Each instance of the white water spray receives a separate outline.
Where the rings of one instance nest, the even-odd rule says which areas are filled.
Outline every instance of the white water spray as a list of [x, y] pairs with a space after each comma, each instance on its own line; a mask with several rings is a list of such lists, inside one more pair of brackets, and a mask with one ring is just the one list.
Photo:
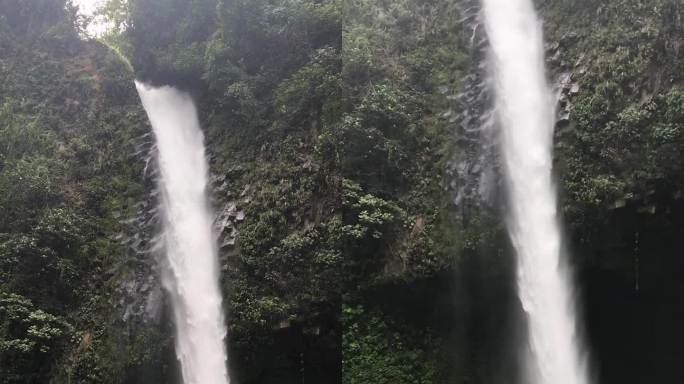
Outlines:
[[501, 127], [502, 153], [506, 171], [510, 205], [509, 232], [518, 256], [518, 287], [520, 299], [528, 318], [531, 353], [528, 360], [526, 382], [534, 384], [585, 384], [589, 382], [582, 346], [577, 335], [577, 325], [571, 280], [567, 268], [561, 259], [561, 235], [557, 214], [557, 204], [552, 177], [552, 145], [555, 108], [555, 99], [545, 78], [542, 27], [536, 16], [532, 0], [482, 0], [486, 28], [491, 47], [491, 59], [496, 97], [496, 116]]
[[176, 353], [181, 365], [184, 384], [225, 384], [229, 382], [226, 365], [226, 351], [224, 340], [226, 333], [218, 280], [217, 251], [212, 230], [213, 221], [206, 195], [208, 173], [203, 140], [194, 104], [189, 96], [170, 87], [152, 88], [136, 82], [136, 87], [153, 128], [157, 143], [160, 174], [159, 184], [161, 212], [163, 216], [163, 239], [168, 264], [163, 273], [162, 283], [171, 296], [176, 326]]

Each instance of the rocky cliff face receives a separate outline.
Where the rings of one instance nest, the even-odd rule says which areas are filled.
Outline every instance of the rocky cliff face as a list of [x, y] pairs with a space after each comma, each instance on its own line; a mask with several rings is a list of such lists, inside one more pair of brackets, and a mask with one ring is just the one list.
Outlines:
[[[484, 62], [487, 47], [476, 1], [296, 1], [236, 0], [228, 2], [175, 0], [112, 3], [109, 13], [127, 27], [108, 37], [134, 66], [105, 46], [79, 37], [75, 11], [59, 0], [43, 0], [34, 4], [17, 1], [0, 2], [0, 270], [0, 376], [11, 382], [175, 382], [177, 376], [167, 309], [156, 278], [154, 244], [156, 220], [154, 146], [132, 82], [134, 76], [158, 84], [173, 84], [194, 94], [210, 154], [213, 199], [221, 252], [222, 288], [227, 298], [231, 367], [238, 383], [507, 383], [514, 374], [522, 317], [515, 293], [511, 250], [502, 225], [502, 203], [495, 134], [489, 126], [489, 100]], [[681, 283], [679, 277], [683, 216], [684, 80], [682, 7], [677, 0], [565, 1], [537, 1], [545, 21], [549, 78], [558, 86], [559, 104], [556, 132], [556, 166], [570, 254], [582, 292], [586, 330], [602, 383], [674, 382], [681, 379]]]

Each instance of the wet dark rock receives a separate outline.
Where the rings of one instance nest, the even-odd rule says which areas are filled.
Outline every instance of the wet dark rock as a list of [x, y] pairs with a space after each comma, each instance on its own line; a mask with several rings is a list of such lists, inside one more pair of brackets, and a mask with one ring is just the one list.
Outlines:
[[[221, 249], [234, 247], [239, 233], [238, 227], [239, 223], [245, 220], [245, 212], [239, 208], [237, 201], [229, 201], [224, 204], [223, 208], [219, 211], [215, 220], [215, 227], [219, 237], [219, 246]], [[249, 186], [246, 186], [241, 195], [242, 196], [246, 195], [250, 190]]]
[[458, 207], [462, 215], [468, 215], [483, 206], [494, 206], [495, 200], [490, 176], [483, 176], [497, 173], [498, 155], [495, 147], [494, 132], [494, 120], [491, 110], [491, 94], [488, 79], [487, 55], [488, 43], [485, 31], [481, 24], [479, 3], [474, 2], [470, 3], [466, 2], [470, 6], [462, 11], [468, 16], [462, 21], [466, 25], [464, 30], [473, 32], [470, 37], [471, 63], [470, 72], [464, 77], [463, 86], [458, 94], [446, 96], [454, 102], [450, 110], [460, 112], [449, 115], [449, 122], [454, 124], [453, 128], [457, 149], [453, 157], [447, 164], [447, 181], [444, 187], [450, 191], [454, 205]]
[[140, 176], [147, 191], [144, 198], [133, 205], [136, 211], [133, 217], [128, 217], [118, 214], [118, 220], [123, 229], [116, 237], [122, 247], [122, 253], [121, 258], [132, 268], [122, 280], [117, 290], [119, 298], [118, 305], [122, 320], [133, 324], [158, 323], [162, 307], [162, 289], [158, 274], [158, 253], [154, 251], [158, 246], [158, 240], [155, 236], [159, 219], [158, 204], [157, 200], [159, 193], [154, 182], [157, 173], [156, 168], [156, 162], [151, 152], [155, 149], [149, 142], [150, 135], [146, 134], [138, 138], [144, 142], [137, 144], [141, 151], [135, 155], [137, 161], [146, 162], [145, 172]]

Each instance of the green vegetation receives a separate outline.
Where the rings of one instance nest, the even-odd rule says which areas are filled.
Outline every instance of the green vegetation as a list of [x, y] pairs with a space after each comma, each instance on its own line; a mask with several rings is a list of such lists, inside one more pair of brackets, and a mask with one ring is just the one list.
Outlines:
[[[145, 300], [159, 282], [144, 280], [150, 291], [140, 292], [141, 280], [154, 275], [152, 255], [132, 252], [126, 243], [131, 219], [149, 220], [151, 181], [143, 178], [147, 123], [133, 86], [133, 77], [158, 85], [171, 84], [190, 92], [196, 100], [210, 157], [214, 203], [221, 217], [231, 217], [220, 236], [222, 283], [229, 326], [230, 366], [236, 383], [489, 383], [516, 357], [508, 344], [517, 308], [508, 240], [502, 230], [501, 212], [483, 202], [467, 208], [455, 203], [447, 170], [459, 151], [477, 151], [481, 143], [461, 141], [455, 117], [462, 107], [454, 101], [480, 58], [474, 57], [463, 10], [473, 4], [467, 1], [409, 0], [109, 0], [99, 12], [115, 26], [99, 42], [83, 38], [86, 21], [65, 0], [0, 1], [0, 320], [0, 383], [149, 383], [178, 381], [166, 303], [156, 317], [136, 314], [129, 300]], [[552, 73], [572, 73], [562, 99], [569, 116], [558, 124], [556, 157], [562, 205], [579, 280], [587, 287], [588, 332], [592, 339], [614, 329], [635, 333], [623, 319], [679, 300], [672, 292], [684, 292], [676, 277], [679, 228], [683, 221], [684, 79], [682, 7], [677, 0], [565, 1], [538, 1], [544, 17]], [[629, 382], [641, 372], [658, 372], [661, 383], [681, 378], [667, 369], [681, 354], [658, 332], [652, 341], [634, 340], [629, 348], [610, 350], [615, 335], [595, 338], [597, 353], [606, 364], [602, 382]], [[610, 328], [596, 315], [615, 298], [631, 297], [635, 283], [647, 298], [617, 304]], [[663, 348], [667, 357], [656, 363], [641, 358], [631, 371], [613, 362]], [[652, 320], [672, 331], [667, 311]], [[638, 315], [635, 328], [647, 320]]]
[[[680, 270], [682, 207], [684, 184], [682, 162], [684, 143], [682, 111], [684, 107], [684, 63], [682, 59], [683, 7], [681, 2], [672, 0], [639, 1], [623, 0], [619, 1], [548, 1], [541, 7], [546, 16], [546, 30], [550, 40], [559, 44], [553, 70], [571, 72], [573, 85], [566, 90], [569, 120], [558, 127], [556, 153], [563, 209], [572, 237], [570, 242], [583, 285], [587, 316], [587, 329], [596, 355], [601, 361], [601, 382], [671, 381], [682, 375], [671, 361], [680, 357], [673, 340], [681, 340], [681, 333], [669, 324], [683, 320], [676, 303], [682, 290], [681, 280], [674, 271]], [[647, 324], [658, 324], [647, 340], [638, 336]], [[655, 359], [645, 358], [645, 351], [657, 351]], [[655, 306], [668, 309], [661, 312], [652, 310]]]
[[420, 350], [404, 345], [407, 339], [405, 334], [390, 331], [390, 327], [382, 320], [376, 317], [365, 314], [361, 307], [343, 309], [343, 321], [345, 329], [345, 336], [343, 342], [343, 347], [347, 355], [343, 361], [343, 383], [348, 384], [376, 383], [381, 384], [388, 384], [393, 383], [404, 384], [415, 383], [426, 384], [435, 382], [435, 374], [430, 357]]
[[[143, 197], [144, 189], [140, 177], [143, 164], [131, 160], [136, 138], [145, 132], [145, 118], [132, 85], [132, 74], [118, 56], [99, 43], [80, 40], [74, 11], [59, 1], [42, 1], [43, 5], [10, 0], [0, 5], [0, 140], [0, 210], [0, 314], [0, 375], [2, 383], [39, 383], [58, 377], [65, 382], [112, 382], [154, 355], [154, 350], [121, 336], [137, 337], [133, 327], [122, 322], [116, 304], [116, 289], [125, 278], [128, 261], [124, 247], [114, 237], [123, 230], [117, 216], [135, 214], [134, 204]], [[130, 351], [124, 355], [119, 355], [121, 349]]]
[[[573, 224], [579, 227], [591, 228], [593, 223], [585, 215], [608, 213], [612, 207], [628, 204], [649, 205], [649, 196], [657, 190], [659, 195], [677, 199], [683, 192], [681, 160], [684, 141], [681, 113], [684, 89], [683, 64], [681, 57], [681, 38], [684, 28], [681, 22], [682, 5], [675, 1], [660, 0], [648, 2], [623, 1], [606, 3], [567, 5], [547, 5], [551, 21], [570, 13], [575, 17], [564, 23], [550, 23], [549, 34], [560, 42], [563, 59], [559, 66], [573, 71], [573, 79], [579, 88], [570, 98], [571, 110], [571, 128], [561, 131], [558, 156], [561, 163], [563, 190], [567, 195], [566, 209]], [[593, 28], [586, 28], [589, 22]]]

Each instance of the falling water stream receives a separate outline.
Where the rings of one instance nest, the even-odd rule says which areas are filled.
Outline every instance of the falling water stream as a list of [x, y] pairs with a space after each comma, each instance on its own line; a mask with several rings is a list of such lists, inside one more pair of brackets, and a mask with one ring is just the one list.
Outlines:
[[171, 297], [176, 327], [176, 351], [181, 367], [184, 384], [225, 384], [229, 382], [226, 365], [226, 350], [224, 342], [226, 332], [222, 307], [222, 299], [218, 281], [217, 250], [212, 230], [213, 220], [206, 194], [208, 174], [203, 138], [194, 104], [189, 96], [170, 87], [155, 88], [136, 82], [137, 89], [152, 126], [158, 148], [160, 205], [163, 222], [162, 236], [166, 257], [166, 264], [162, 274], [162, 284]]
[[585, 384], [589, 382], [582, 345], [577, 334], [577, 321], [571, 281], [568, 270], [561, 257], [561, 234], [557, 213], [557, 204], [552, 174], [552, 143], [555, 112], [555, 97], [546, 81], [544, 63], [544, 53], [541, 23], [537, 18], [532, 0], [483, 0], [485, 25], [491, 48], [490, 57], [494, 88], [497, 123], [501, 128], [501, 141], [502, 157], [507, 175], [507, 185], [510, 208], [508, 220], [509, 233], [517, 254], [517, 272], [519, 296], [527, 316], [530, 353], [525, 368], [527, 375], [525, 382], [529, 384]]

